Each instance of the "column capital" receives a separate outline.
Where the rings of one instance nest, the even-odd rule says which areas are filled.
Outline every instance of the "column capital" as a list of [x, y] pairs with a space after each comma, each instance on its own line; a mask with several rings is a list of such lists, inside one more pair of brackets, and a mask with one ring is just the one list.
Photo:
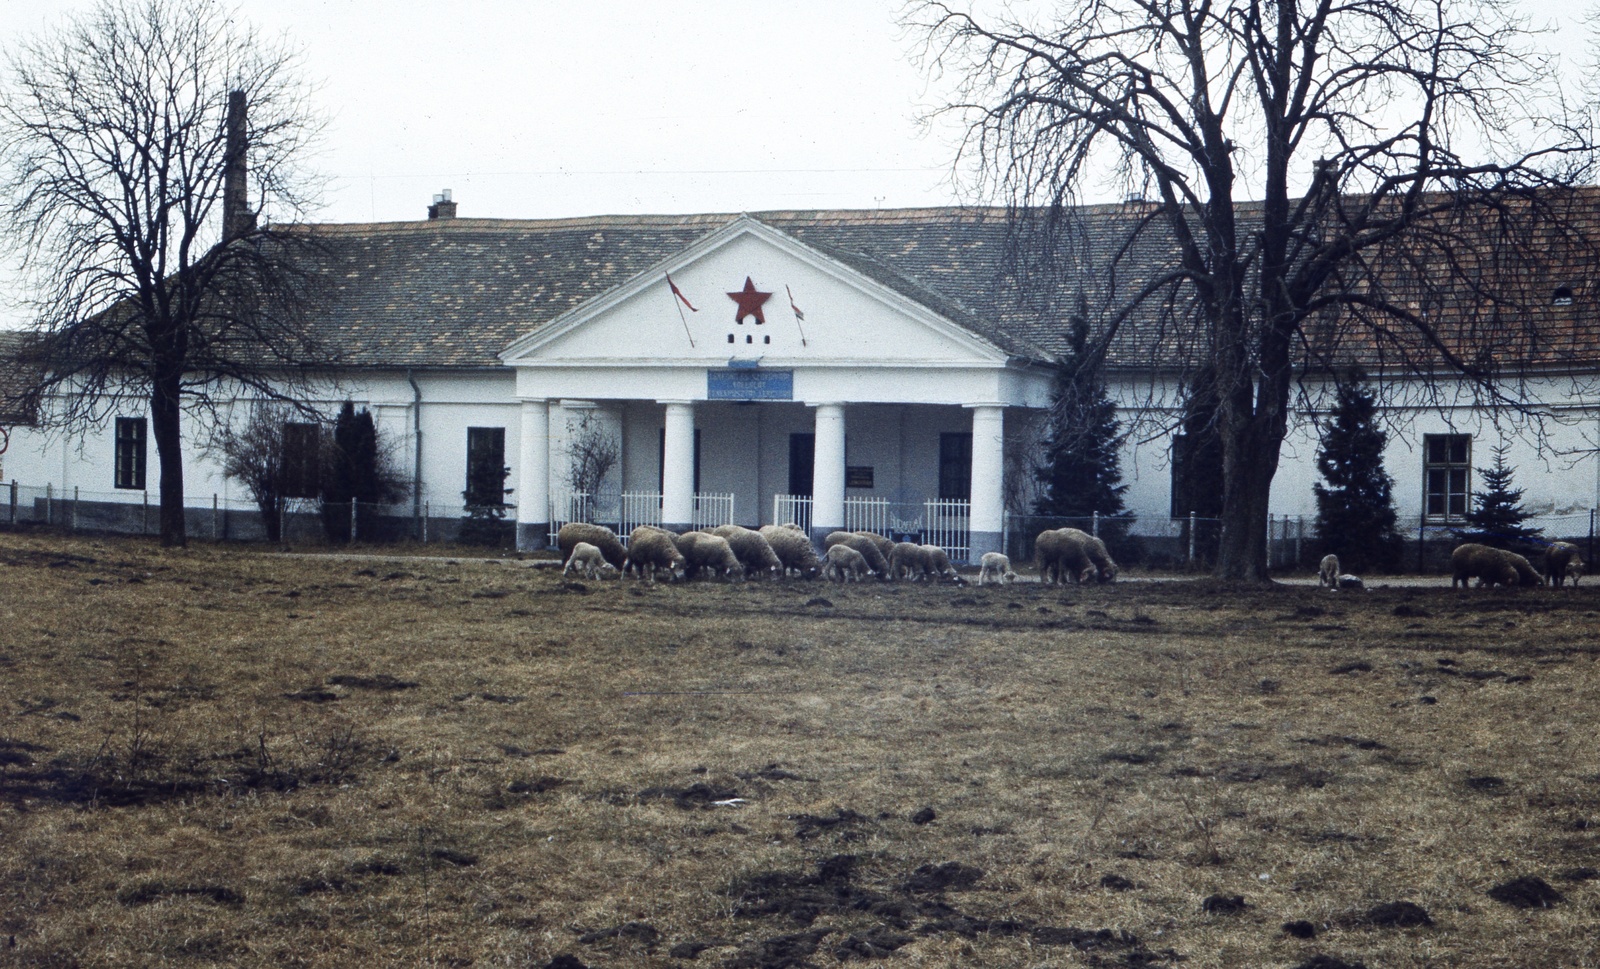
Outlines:
[[960, 406], [967, 409], [992, 408], [1005, 408], [1011, 405], [998, 401], [986, 401], [984, 402], [974, 402], [964, 403]]
[[655, 404], [666, 406], [687, 406], [691, 407], [700, 402], [692, 399], [656, 399]]

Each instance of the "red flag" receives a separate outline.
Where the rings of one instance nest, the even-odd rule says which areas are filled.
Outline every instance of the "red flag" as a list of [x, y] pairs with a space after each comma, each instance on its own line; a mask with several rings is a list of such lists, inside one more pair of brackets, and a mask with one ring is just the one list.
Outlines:
[[692, 305], [676, 285], [670, 278], [670, 274], [666, 274], [666, 278], [672, 293], [679, 300], [692, 312], [698, 312], [697, 308]]
[[805, 318], [803, 313], [794, 302], [791, 289], [786, 285], [786, 292], [788, 295], [792, 311], [798, 321], [804, 321]]

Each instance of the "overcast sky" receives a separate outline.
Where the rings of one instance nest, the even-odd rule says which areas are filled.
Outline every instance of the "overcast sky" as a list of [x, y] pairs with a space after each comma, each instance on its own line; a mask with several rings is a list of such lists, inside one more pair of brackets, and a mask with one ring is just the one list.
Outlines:
[[[896, 25], [899, 0], [679, 0], [243, 0], [236, 9], [265, 33], [284, 33], [304, 51], [304, 73], [320, 85], [316, 104], [328, 119], [324, 150], [314, 166], [330, 177], [319, 221], [354, 222], [421, 219], [435, 192], [452, 189], [462, 217], [532, 218], [604, 213], [753, 211], [769, 209], [950, 205], [951, 133], [917, 123], [940, 96], [909, 58], [916, 42]], [[0, 45], [35, 32], [63, 14], [90, 6], [89, 0], [0, 0]], [[1527, 3], [1536, 20], [1560, 24], [1559, 45], [1576, 55], [1583, 51], [1585, 2]]]

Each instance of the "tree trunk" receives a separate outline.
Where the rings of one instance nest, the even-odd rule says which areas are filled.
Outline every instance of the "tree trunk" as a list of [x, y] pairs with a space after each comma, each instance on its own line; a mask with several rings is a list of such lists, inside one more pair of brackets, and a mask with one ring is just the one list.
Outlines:
[[1222, 515], [1222, 533], [1215, 573], [1218, 579], [1242, 582], [1268, 582], [1267, 523], [1271, 483], [1276, 470], [1277, 449], [1248, 449], [1233, 464], [1227, 475]]
[[151, 397], [151, 418], [160, 469], [159, 496], [160, 543], [164, 547], [184, 547], [187, 542], [184, 499], [183, 463], [180, 426], [180, 387], [177, 379], [163, 379], [157, 381]]

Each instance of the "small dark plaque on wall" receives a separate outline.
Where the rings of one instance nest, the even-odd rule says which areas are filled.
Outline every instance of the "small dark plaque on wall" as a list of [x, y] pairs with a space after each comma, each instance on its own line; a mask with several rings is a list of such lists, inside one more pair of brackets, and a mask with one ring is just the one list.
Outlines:
[[874, 466], [846, 466], [846, 487], [855, 488], [872, 489], [874, 485]]

